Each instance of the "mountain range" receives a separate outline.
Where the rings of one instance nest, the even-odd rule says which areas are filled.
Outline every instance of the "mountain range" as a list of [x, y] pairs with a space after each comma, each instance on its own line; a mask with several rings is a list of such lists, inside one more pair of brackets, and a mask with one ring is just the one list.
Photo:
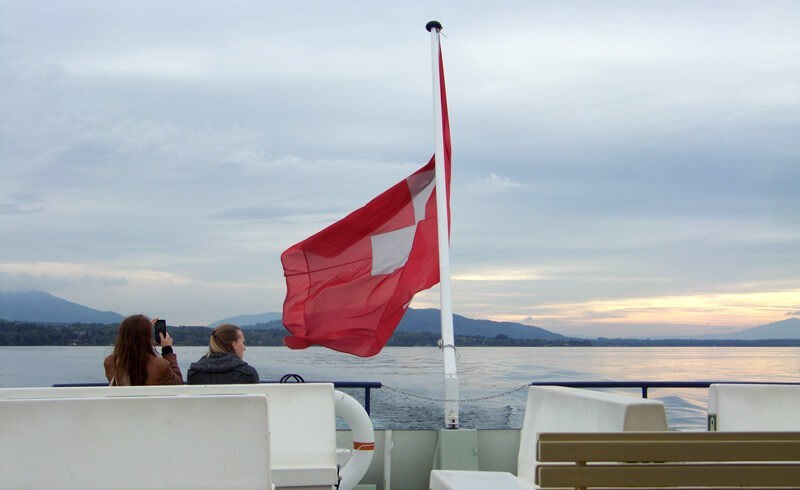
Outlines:
[[725, 339], [748, 340], [771, 339], [796, 339], [800, 338], [800, 318], [787, 318], [787, 319], [735, 332], [709, 335], [696, 336], [693, 338], [712, 339]]
[[28, 291], [6, 292], [0, 291], [0, 319], [12, 321], [29, 321], [45, 323], [98, 323], [102, 324], [119, 323], [124, 317], [117, 313], [110, 311], [101, 311], [59, 298], [43, 291]]
[[[453, 321], [455, 335], [478, 336], [493, 338], [500, 334], [511, 338], [526, 339], [562, 340], [570, 338], [538, 327], [509, 322], [498, 322], [487, 320], [472, 319], [459, 315], [453, 314]], [[440, 333], [440, 309], [416, 309], [408, 308], [395, 332], [424, 332], [436, 334]], [[280, 319], [252, 325], [244, 323], [238, 324], [245, 328], [265, 329], [282, 328], [282, 323]], [[264, 315], [276, 315], [280, 318], [280, 313], [265, 313]]]
[[[468, 318], [454, 313], [453, 318], [454, 332], [458, 335], [472, 335], [488, 337], [494, 337], [500, 334], [513, 338], [526, 339], [546, 339], [550, 340], [567, 339], [568, 337], [534, 326], [529, 326], [511, 322], [498, 322], [487, 320]], [[397, 328], [397, 331], [418, 331], [434, 333], [440, 333], [440, 309], [413, 309], [409, 308], [406, 312]]]
[[[47, 323], [91, 323], [110, 324], [120, 322], [124, 317], [116, 312], [98, 310], [59, 298], [43, 291], [7, 292], [0, 291], [0, 319], [12, 321], [23, 321]], [[556, 340], [570, 338], [535, 326], [511, 322], [498, 322], [487, 320], [473, 319], [453, 314], [454, 330], [457, 335], [473, 335], [493, 338], [498, 335], [521, 339], [541, 339]], [[800, 339], [800, 318], [789, 318], [784, 320], [725, 334], [701, 335], [693, 337], [699, 339], [730, 339], [745, 340], [768, 339]], [[397, 331], [404, 332], [422, 332], [439, 333], [439, 309], [413, 309], [409, 308], [398, 326]], [[207, 326], [213, 327], [221, 323], [232, 323], [246, 328], [269, 329], [282, 329], [281, 312], [267, 312], [258, 314], [235, 316], [216, 321]]]
[[208, 325], [209, 328], [213, 328], [224, 323], [230, 323], [235, 325], [244, 326], [263, 324], [275, 321], [278, 321], [282, 319], [282, 314], [278, 312], [266, 312], [266, 313], [243, 315], [234, 316], [216, 321]]

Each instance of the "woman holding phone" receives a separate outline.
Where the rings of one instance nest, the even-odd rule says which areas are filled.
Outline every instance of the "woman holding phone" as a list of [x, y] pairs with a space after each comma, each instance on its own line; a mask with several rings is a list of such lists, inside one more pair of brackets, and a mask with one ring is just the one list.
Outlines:
[[126, 318], [121, 322], [115, 344], [113, 353], [105, 358], [104, 365], [106, 376], [111, 386], [134, 385], [150, 385], [183, 384], [183, 378], [177, 362], [177, 357], [172, 348], [173, 340], [165, 330], [159, 333], [161, 348], [161, 357], [158, 356], [153, 345], [153, 334], [157, 319], [150, 320], [145, 315], [133, 315]]
[[230, 384], [259, 383], [259, 378], [257, 371], [246, 362], [242, 358], [246, 349], [244, 335], [240, 327], [230, 324], [222, 324], [213, 329], [209, 341], [209, 352], [196, 362], [191, 364], [187, 374], [188, 384]]

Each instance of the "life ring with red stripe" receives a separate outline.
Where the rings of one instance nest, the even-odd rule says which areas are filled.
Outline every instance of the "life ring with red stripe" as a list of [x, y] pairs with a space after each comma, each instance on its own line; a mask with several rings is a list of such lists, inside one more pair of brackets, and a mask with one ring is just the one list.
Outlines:
[[370, 465], [375, 447], [375, 440], [373, 426], [368, 414], [359, 402], [345, 393], [334, 390], [335, 408], [336, 415], [342, 418], [351, 430], [353, 441], [352, 454], [340, 470], [339, 490], [350, 490], [360, 482]]

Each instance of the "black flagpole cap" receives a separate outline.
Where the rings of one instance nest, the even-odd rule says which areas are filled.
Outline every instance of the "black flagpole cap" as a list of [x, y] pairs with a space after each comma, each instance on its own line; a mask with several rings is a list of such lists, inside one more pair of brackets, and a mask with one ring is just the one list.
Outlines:
[[442, 26], [441, 23], [435, 20], [432, 20], [426, 24], [426, 29], [429, 33], [432, 29], [436, 29], [440, 31], [442, 30]]

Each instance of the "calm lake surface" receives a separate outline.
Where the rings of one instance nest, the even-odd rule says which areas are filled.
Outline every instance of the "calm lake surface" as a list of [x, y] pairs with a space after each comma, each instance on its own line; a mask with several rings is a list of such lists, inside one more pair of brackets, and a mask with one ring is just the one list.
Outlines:
[[[800, 347], [465, 347], [459, 349], [458, 370], [462, 400], [498, 395], [534, 381], [755, 381], [800, 382]], [[376, 428], [413, 429], [440, 428], [443, 424], [443, 408], [435, 399], [441, 397], [443, 382], [442, 354], [436, 347], [389, 347], [373, 358], [363, 359], [320, 348], [292, 351], [282, 347], [249, 347], [244, 358], [258, 370], [262, 380], [277, 380], [286, 373], [298, 373], [308, 381], [379, 381], [388, 386], [372, 391], [372, 417]], [[0, 347], [0, 387], [48, 386], [59, 383], [105, 382], [101, 361], [111, 352], [111, 347]], [[482, 428], [521, 428], [527, 393], [519, 390], [503, 396], [477, 401], [465, 401], [460, 404], [462, 426]], [[707, 389], [651, 389], [648, 397], [665, 402], [670, 427], [679, 430], [704, 430], [707, 396]], [[176, 351], [184, 377], [190, 364], [207, 351], [204, 347], [177, 347]], [[362, 401], [364, 390], [344, 390]], [[640, 390], [616, 390], [639, 396]], [[391, 389], [397, 388], [420, 396], [411, 396]]]

